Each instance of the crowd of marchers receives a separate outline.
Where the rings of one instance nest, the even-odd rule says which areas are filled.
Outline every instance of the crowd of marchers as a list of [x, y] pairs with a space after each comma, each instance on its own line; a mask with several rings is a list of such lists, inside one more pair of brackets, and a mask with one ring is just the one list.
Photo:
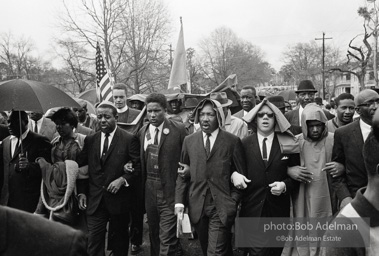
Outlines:
[[[282, 96], [272, 96], [259, 100], [254, 86], [244, 86], [239, 93], [242, 110], [232, 114], [232, 101], [225, 92], [215, 92], [203, 99], [193, 97], [183, 100], [153, 92], [144, 99], [136, 98], [127, 102], [127, 90], [124, 84], [115, 84], [112, 91], [113, 102], [104, 101], [96, 105], [96, 115], [90, 114], [85, 100], [78, 100], [79, 108], [64, 107], [45, 113], [19, 111], [3, 112], [0, 132], [0, 255], [105, 255], [106, 249], [116, 256], [141, 253], [144, 220], [149, 224], [150, 256], [167, 255], [184, 255], [178, 235], [178, 219], [187, 213], [193, 228], [194, 238], [198, 239], [203, 255], [295, 255], [376, 255], [379, 251], [379, 114], [376, 110], [379, 104], [379, 93], [368, 88], [355, 95], [343, 93], [334, 99], [334, 109], [326, 109], [316, 98], [317, 91], [311, 81], [305, 80], [299, 83], [296, 91], [298, 106], [289, 111]], [[236, 218], [259, 218], [370, 218], [366, 228], [370, 234], [370, 242], [364, 247], [323, 246], [321, 242], [308, 241], [308, 246], [282, 243], [280, 247], [272, 247], [270, 240], [259, 232], [253, 232], [249, 238], [252, 242], [248, 248], [236, 248], [233, 231]], [[134, 133], [127, 131], [125, 124], [138, 126]], [[363, 240], [360, 233], [353, 233], [353, 241]]]

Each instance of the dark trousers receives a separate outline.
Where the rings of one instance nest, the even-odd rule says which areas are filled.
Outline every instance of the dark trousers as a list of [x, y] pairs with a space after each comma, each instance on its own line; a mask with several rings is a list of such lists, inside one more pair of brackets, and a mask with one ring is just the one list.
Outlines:
[[208, 190], [204, 203], [202, 215], [198, 223], [194, 224], [201, 246], [204, 255], [210, 256], [213, 255], [219, 255], [217, 256], [225, 255], [229, 256], [233, 254], [231, 246], [231, 228], [224, 226], [219, 217], [211, 195], [210, 191]]
[[145, 191], [145, 204], [149, 227], [149, 233], [151, 249], [150, 256], [175, 255], [176, 249], [178, 245], [178, 240], [176, 236], [176, 226], [177, 218], [174, 212], [174, 207], [167, 204], [163, 192], [160, 179], [153, 180], [148, 177], [146, 182]]
[[129, 241], [129, 233], [128, 229], [129, 223], [129, 212], [121, 214], [115, 215], [110, 214], [106, 207], [104, 200], [102, 199], [99, 205], [97, 210], [91, 215], [87, 215], [88, 237], [88, 254], [91, 256], [105, 256], [105, 240], [106, 226], [109, 220], [112, 219], [111, 223], [112, 227], [111, 226], [112, 232], [108, 234], [108, 242], [112, 244], [111, 247], [113, 251], [113, 255], [117, 256], [121, 256], [128, 255], [129, 243], [124, 241]]
[[131, 185], [131, 190], [136, 192], [135, 193], [132, 198], [132, 203], [133, 207], [130, 210], [131, 223], [130, 224], [130, 240], [131, 244], [136, 245], [142, 245], [143, 235], [143, 230], [144, 208], [144, 203], [142, 187], [142, 182], [140, 177], [137, 177], [140, 179], [135, 182], [135, 184]]

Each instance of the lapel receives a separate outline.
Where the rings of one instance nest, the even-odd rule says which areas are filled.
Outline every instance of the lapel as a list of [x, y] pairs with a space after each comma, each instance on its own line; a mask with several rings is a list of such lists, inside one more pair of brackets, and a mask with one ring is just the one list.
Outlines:
[[272, 144], [271, 149], [267, 166], [267, 168], [269, 168], [271, 164], [274, 160], [274, 159], [278, 154], [281, 155], [280, 151], [280, 147], [276, 134], [274, 134], [274, 136]]
[[[158, 148], [158, 152], [160, 152], [160, 150], [166, 138], [170, 133], [170, 132], [174, 132], [170, 129], [170, 126], [169, 121], [165, 118], [161, 133], [161, 137]], [[167, 134], [168, 135], [164, 134], [165, 129], [168, 129], [169, 133]]]
[[357, 149], [362, 149], [364, 144], [362, 132], [360, 128], [359, 119], [354, 126], [352, 128], [352, 135], [353, 142], [352, 140], [352, 145], [354, 145], [359, 148]]
[[95, 155], [93, 161], [95, 161], [95, 165], [101, 165], [100, 160], [101, 156], [100, 158], [101, 149], [100, 151], [101, 143], [101, 132], [99, 132], [94, 135], [94, 137], [93, 150], [89, 149], [90, 151], [94, 152]]
[[[207, 159], [207, 160], [213, 156], [216, 151], [218, 151], [219, 148], [221, 148], [224, 140], [224, 131], [220, 128], [219, 127], [219, 132], [212, 148], [208, 158]], [[205, 147], [203, 147], [204, 149], [205, 152]], [[203, 133], [200, 134], [203, 135]], [[203, 144], [204, 146], [204, 141]]]
[[262, 158], [262, 155], [261, 150], [259, 146], [258, 138], [256, 133], [254, 133], [254, 136], [253, 136], [251, 141], [252, 145], [252, 150], [253, 152], [252, 157], [256, 159], [254, 162], [260, 165], [260, 169], [266, 169], [266, 167]]
[[293, 119], [295, 125], [300, 126], [301, 126], [299, 119], [299, 109], [298, 107], [295, 111]]
[[[31, 143], [31, 131], [29, 131], [25, 139], [23, 141], [22, 139], [22, 144], [24, 153], [27, 152], [28, 149]], [[18, 156], [21, 152], [21, 146], [19, 145], [16, 149], [14, 155], [13, 153], [13, 157], [11, 158], [11, 162], [12, 161], [18, 157]], [[12, 146], [10, 145], [9, 145], [10, 147]], [[9, 152], [10, 154], [10, 151]]]
[[121, 128], [116, 128], [116, 130], [113, 137], [110, 145], [106, 154], [104, 158], [104, 163], [105, 163], [107, 159], [115, 147], [115, 146], [120, 138], [119, 139], [120, 135], [120, 131], [119, 129]]
[[149, 128], [150, 124], [148, 125], [146, 125], [143, 129], [141, 133], [140, 141], [141, 145], [142, 152], [145, 152], [144, 147], [145, 147], [144, 145], [145, 143], [146, 133]]

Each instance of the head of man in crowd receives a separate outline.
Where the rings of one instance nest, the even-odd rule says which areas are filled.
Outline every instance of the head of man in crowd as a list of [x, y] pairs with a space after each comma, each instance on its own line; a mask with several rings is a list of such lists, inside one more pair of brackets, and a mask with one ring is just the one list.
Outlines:
[[117, 109], [121, 109], [125, 107], [126, 106], [127, 94], [127, 88], [125, 84], [121, 83], [118, 83], [113, 86], [113, 88], [112, 93], [114, 105], [115, 105]]
[[[363, 154], [364, 163], [366, 168], [368, 179], [368, 184], [364, 196], [369, 199], [369, 203], [377, 205], [379, 204], [379, 195], [378, 197], [379, 187], [379, 142], [377, 136], [369, 136], [364, 144], [362, 152]], [[373, 125], [374, 134], [378, 134], [379, 128], [376, 124], [374, 127]]]
[[205, 101], [203, 101], [203, 105], [198, 108], [198, 111], [200, 126], [203, 132], [209, 134], [215, 131], [219, 126], [219, 124], [215, 105], [209, 100]]
[[304, 80], [300, 82], [298, 86], [298, 89], [295, 91], [297, 95], [298, 101], [302, 108], [305, 108], [306, 105], [315, 101], [315, 94], [317, 91], [314, 86], [311, 80]]
[[187, 98], [184, 103], [183, 109], [187, 111], [188, 111], [188, 116], [187, 114], [188, 119], [190, 122], [194, 122], [194, 117], [195, 119], [193, 112], [196, 107], [197, 106], [199, 102], [197, 98]]
[[282, 96], [269, 96], [271, 97], [267, 97], [267, 100], [272, 103], [273, 103], [284, 115], [286, 111], [286, 107], [284, 99]]
[[78, 119], [81, 123], [85, 121], [87, 116], [87, 103], [86, 101], [81, 99], [78, 99], [76, 100], [80, 106], [79, 108], [73, 108], [73, 110], [75, 113]]
[[130, 100], [130, 104], [131, 108], [139, 110], [142, 110], [144, 105], [144, 103], [138, 100]]
[[30, 119], [31, 119], [36, 122], [42, 118], [43, 117], [43, 113], [42, 112], [32, 111], [33, 112], [29, 112], [29, 115]]
[[359, 114], [362, 121], [369, 125], [372, 125], [372, 119], [379, 103], [379, 95], [376, 91], [369, 89], [365, 89], [360, 92], [355, 98], [356, 111]]
[[118, 114], [117, 113], [117, 109], [115, 105], [111, 102], [107, 101], [103, 101], [98, 105], [96, 110], [97, 114], [97, 119], [99, 120], [101, 132], [106, 133], [110, 133], [114, 131], [116, 127], [117, 123]]
[[156, 127], [159, 127], [163, 122], [164, 121], [167, 109], [167, 100], [165, 95], [158, 93], [150, 93], [152, 94], [148, 95], [145, 101], [146, 106], [147, 116], [148, 119], [150, 124]]
[[240, 93], [241, 103], [242, 107], [244, 111], [249, 112], [256, 104], [256, 90], [253, 86], [249, 85], [247, 85], [242, 88]]
[[[12, 111], [8, 119], [8, 129], [10, 134], [15, 136], [19, 138], [27, 129], [28, 127], [28, 116], [26, 112], [24, 111]], [[20, 134], [20, 130], [21, 128], [21, 132]]]
[[354, 113], [355, 111], [355, 107], [354, 96], [349, 93], [342, 93], [336, 98], [335, 99], [336, 110], [336, 114], [338, 121], [339, 122], [343, 125], [350, 124], [353, 120]]
[[316, 97], [315, 99], [315, 103], [321, 107], [323, 106], [323, 101], [321, 97]]
[[210, 94], [210, 99], [218, 101], [223, 109], [224, 117], [226, 118], [228, 114], [228, 111], [230, 106], [233, 102], [233, 101], [227, 98], [227, 94], [224, 92], [215, 92]]
[[169, 114], [177, 114], [181, 112], [181, 108], [180, 108], [182, 104], [181, 103], [181, 102], [178, 98], [174, 97], [175, 98], [170, 98], [167, 100], [170, 106], [170, 111], [171, 113]]
[[262, 136], [266, 137], [270, 135], [274, 132], [275, 124], [275, 113], [268, 105], [264, 104], [257, 113], [256, 118], [257, 128], [257, 132], [261, 134]]
[[320, 106], [314, 103], [313, 103], [306, 105], [303, 112], [302, 113], [302, 130], [304, 137], [304, 138], [308, 139], [312, 141], [318, 141], [325, 137], [327, 134], [327, 130], [326, 126], [327, 118], [325, 114]]

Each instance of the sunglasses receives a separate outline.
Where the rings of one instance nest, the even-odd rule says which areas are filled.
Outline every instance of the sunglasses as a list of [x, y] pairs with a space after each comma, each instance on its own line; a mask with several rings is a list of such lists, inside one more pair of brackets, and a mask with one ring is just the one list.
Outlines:
[[260, 112], [258, 112], [257, 115], [259, 118], [263, 118], [265, 114], [266, 115], [267, 115], [268, 118], [273, 118], [274, 117], [274, 113]]

